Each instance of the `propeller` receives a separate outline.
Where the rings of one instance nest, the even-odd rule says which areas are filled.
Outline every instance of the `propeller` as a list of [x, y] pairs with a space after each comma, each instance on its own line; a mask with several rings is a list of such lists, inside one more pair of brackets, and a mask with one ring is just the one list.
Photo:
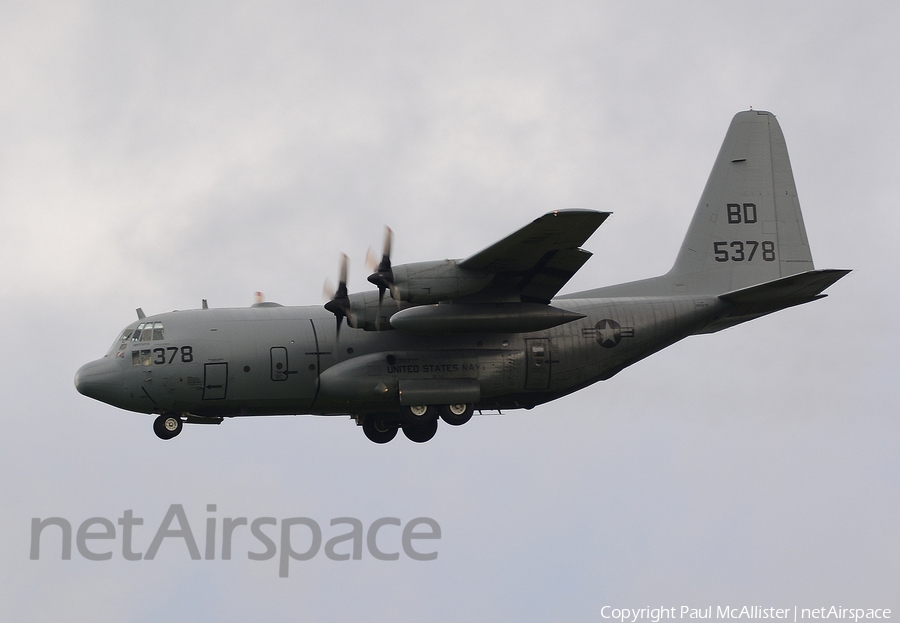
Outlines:
[[376, 264], [377, 256], [370, 248], [367, 254], [367, 267], [374, 272], [366, 279], [371, 283], [377, 287], [379, 292], [378, 309], [378, 314], [376, 318], [376, 327], [380, 323], [382, 303], [385, 291], [390, 290], [391, 296], [396, 302], [399, 308], [400, 299], [398, 290], [394, 282], [394, 276], [392, 271], [390, 258], [393, 233], [389, 227], [386, 227], [382, 257], [380, 263]]
[[334, 314], [336, 318], [336, 342], [337, 342], [344, 317], [348, 318], [348, 324], [352, 317], [352, 312], [347, 287], [348, 259], [347, 255], [342, 253], [342, 257], [339, 278], [339, 283], [336, 291], [327, 280], [324, 289], [324, 295], [330, 299], [324, 306], [324, 308]]

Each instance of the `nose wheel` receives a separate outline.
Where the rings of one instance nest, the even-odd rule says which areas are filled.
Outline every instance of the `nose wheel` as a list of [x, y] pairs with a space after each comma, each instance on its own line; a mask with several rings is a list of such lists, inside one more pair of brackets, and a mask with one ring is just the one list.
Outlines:
[[153, 424], [154, 433], [161, 439], [166, 440], [174, 438], [182, 431], [183, 423], [177, 415], [171, 414], [164, 414], [157, 417]]

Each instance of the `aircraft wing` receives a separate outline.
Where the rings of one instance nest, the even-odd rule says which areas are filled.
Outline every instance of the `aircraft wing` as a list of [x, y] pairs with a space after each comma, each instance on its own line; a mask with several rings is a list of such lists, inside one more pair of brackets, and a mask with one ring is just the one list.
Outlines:
[[459, 267], [469, 270], [494, 273], [494, 280], [478, 294], [477, 298], [499, 300], [517, 297], [524, 302], [548, 303], [580, 268], [592, 254], [579, 248], [608, 217], [611, 213], [582, 209], [567, 209], [549, 212], [509, 236], [458, 263]]

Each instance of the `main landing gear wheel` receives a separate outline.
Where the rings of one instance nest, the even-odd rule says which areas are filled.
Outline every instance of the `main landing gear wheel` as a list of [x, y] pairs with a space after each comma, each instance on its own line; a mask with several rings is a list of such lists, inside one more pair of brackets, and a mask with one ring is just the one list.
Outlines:
[[405, 425], [402, 427], [405, 436], [410, 440], [417, 443], [423, 443], [432, 439], [437, 432], [438, 424], [437, 418], [433, 418], [426, 422], [414, 425]]
[[436, 433], [438, 425], [438, 415], [434, 406], [405, 406], [401, 408], [402, 428], [405, 436], [412, 441], [418, 443], [423, 443], [428, 441], [433, 438]]
[[398, 424], [386, 417], [378, 415], [366, 415], [363, 421], [363, 431], [368, 439], [375, 443], [384, 444], [393, 440], [397, 433], [398, 428]]
[[442, 405], [440, 408], [440, 417], [448, 424], [454, 426], [459, 426], [469, 421], [474, 413], [474, 406], [469, 404], [452, 404], [450, 405]]
[[161, 439], [166, 440], [174, 438], [182, 431], [183, 423], [177, 415], [171, 414], [163, 414], [156, 418], [153, 424], [154, 433]]

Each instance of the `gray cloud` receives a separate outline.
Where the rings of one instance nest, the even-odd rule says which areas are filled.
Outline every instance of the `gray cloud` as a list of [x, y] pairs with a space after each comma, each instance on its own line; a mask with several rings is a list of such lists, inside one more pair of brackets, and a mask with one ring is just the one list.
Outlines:
[[[0, 575], [5, 619], [142, 620], [209, 618], [598, 620], [601, 606], [744, 604], [899, 608], [896, 376], [896, 177], [898, 10], [891, 4], [749, 5], [564, 2], [560, 4], [270, 3], [121, 4], [84, 2], [68, 6], [11, 4], [0, 9], [0, 278], [6, 342], [0, 370], [6, 407], [0, 453]], [[191, 428], [170, 444], [153, 437], [149, 418], [112, 409], [76, 394], [71, 379], [80, 364], [100, 355], [140, 305], [149, 313], [187, 307], [248, 305], [256, 289], [285, 304], [318, 304], [323, 280], [336, 274], [340, 250], [351, 255], [351, 288], [363, 289], [365, 250], [379, 245], [384, 223], [395, 229], [397, 262], [466, 256], [551, 209], [578, 205], [615, 212], [586, 245], [596, 255], [573, 281], [571, 290], [650, 276], [670, 267], [732, 114], [751, 105], [776, 112], [786, 133], [816, 266], [857, 269], [823, 300], [711, 336], [694, 337], [602, 383], [532, 411], [479, 418], [420, 447], [403, 441], [376, 448], [346, 418], [272, 418]], [[437, 562], [297, 562], [288, 581], [277, 578], [277, 562], [193, 561], [175, 546], [151, 562], [27, 560], [31, 517], [116, 518], [130, 507], [153, 527], [172, 503], [182, 503], [199, 526], [212, 502], [221, 516], [311, 516], [324, 526], [332, 517], [432, 516], [443, 526]]]

